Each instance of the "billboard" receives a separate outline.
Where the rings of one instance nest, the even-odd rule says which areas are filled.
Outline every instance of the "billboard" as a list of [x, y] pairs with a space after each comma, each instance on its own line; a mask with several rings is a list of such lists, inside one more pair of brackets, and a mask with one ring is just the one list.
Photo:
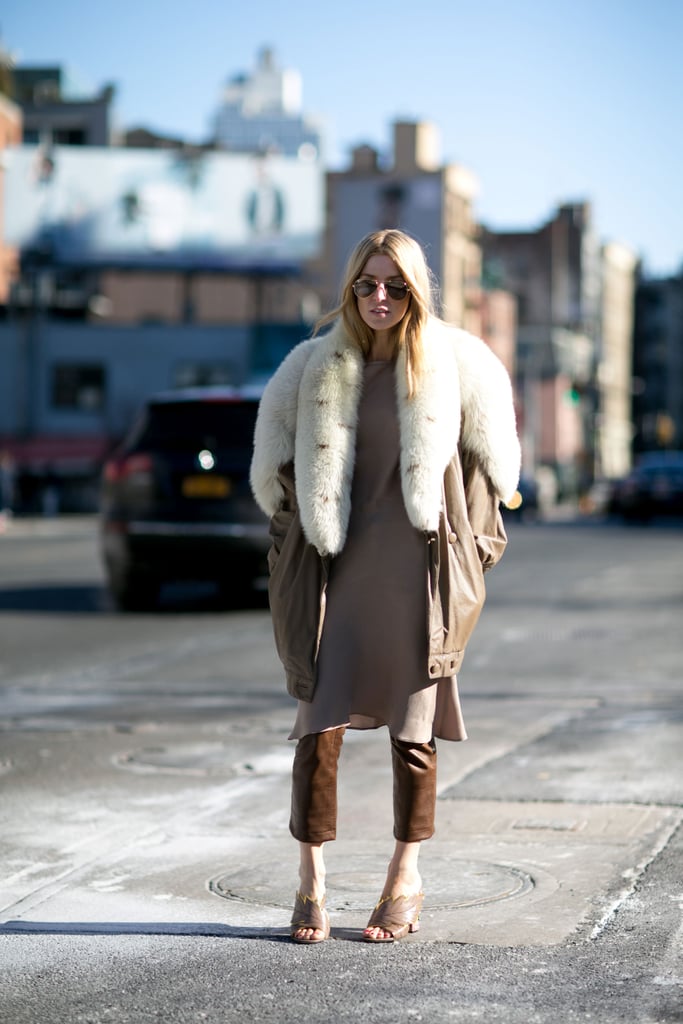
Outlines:
[[317, 255], [320, 244], [324, 214], [324, 174], [321, 164], [278, 155], [261, 156], [223, 153], [64, 146], [19, 146], [4, 151], [4, 209], [5, 243], [24, 249], [46, 251], [60, 263], [156, 266], [186, 265], [209, 268], [285, 268]]

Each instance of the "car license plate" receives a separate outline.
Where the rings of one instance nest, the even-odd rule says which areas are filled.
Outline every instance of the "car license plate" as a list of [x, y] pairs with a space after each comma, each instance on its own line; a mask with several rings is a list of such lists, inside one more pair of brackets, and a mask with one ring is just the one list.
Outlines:
[[231, 481], [223, 476], [213, 475], [195, 475], [184, 478], [182, 484], [182, 493], [184, 497], [193, 498], [223, 498], [229, 495], [231, 490]]

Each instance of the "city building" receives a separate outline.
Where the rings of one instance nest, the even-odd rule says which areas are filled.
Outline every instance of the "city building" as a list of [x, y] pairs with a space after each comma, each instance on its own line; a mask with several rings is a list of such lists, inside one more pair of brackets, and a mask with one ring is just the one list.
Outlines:
[[634, 449], [636, 453], [662, 448], [683, 449], [683, 271], [670, 277], [639, 281], [636, 290], [635, 308], [633, 409], [634, 431]]
[[596, 383], [599, 399], [596, 427], [596, 476], [613, 479], [623, 476], [630, 470], [632, 459], [633, 425], [632, 416], [633, 366], [634, 298], [638, 261], [634, 252], [624, 244], [609, 242], [601, 247], [601, 292], [599, 344]]
[[299, 72], [280, 67], [271, 48], [263, 48], [258, 55], [256, 66], [251, 73], [242, 73], [232, 78], [226, 87], [215, 120], [215, 143], [219, 148], [242, 153], [276, 153], [308, 160], [322, 160], [322, 136], [320, 127], [314, 119], [302, 113], [302, 84]]
[[18, 511], [40, 511], [45, 493], [53, 494], [57, 482], [63, 511], [93, 507], [100, 460], [128, 427], [143, 400], [152, 392], [183, 385], [236, 384], [266, 378], [294, 344], [308, 333], [319, 305], [306, 278], [307, 261], [320, 247], [324, 210], [324, 171], [308, 149], [294, 157], [271, 145], [240, 152], [193, 145], [134, 128], [112, 146], [109, 107], [114, 91], [106, 87], [96, 99], [76, 98], [62, 69], [13, 69], [0, 81], [0, 141], [7, 141], [0, 178], [0, 310], [0, 450], [16, 466]]
[[[614, 364], [613, 344], [616, 337], [628, 348], [629, 340], [623, 329], [624, 314], [616, 299], [628, 304], [628, 289], [610, 290], [608, 302], [602, 304], [601, 259], [600, 246], [593, 229], [590, 204], [584, 202], [562, 204], [551, 219], [535, 230], [507, 232], [484, 229], [481, 236], [485, 266], [485, 279], [494, 280], [517, 297], [517, 385], [521, 407], [520, 422], [524, 469], [530, 476], [549, 471], [554, 475], [559, 493], [574, 494], [588, 486], [596, 475], [596, 462], [601, 458], [595, 435], [595, 422], [601, 410], [596, 370], [600, 356], [601, 330], [609, 337], [609, 361]], [[614, 427], [604, 420], [604, 438], [611, 438], [624, 426]], [[619, 328], [612, 325], [621, 317]]]
[[481, 289], [480, 306], [481, 329], [480, 335], [502, 362], [514, 382], [516, 372], [517, 326], [517, 303], [515, 297], [509, 291], [484, 284]]
[[113, 130], [112, 104], [115, 92], [113, 84], [106, 84], [97, 94], [92, 95], [78, 85], [68, 71], [61, 67], [24, 67], [14, 67], [11, 78], [11, 97], [21, 109], [23, 117], [23, 143], [28, 144], [39, 144], [49, 151], [52, 146], [108, 146], [112, 144]]
[[[44, 306], [48, 314], [67, 305], [73, 313], [78, 305], [84, 318], [110, 324], [242, 324], [256, 320], [272, 323], [296, 324], [304, 332], [306, 311], [318, 308], [302, 275], [302, 259], [289, 250], [285, 259], [279, 259], [277, 250], [296, 227], [297, 213], [306, 204], [322, 206], [322, 168], [319, 161], [320, 137], [300, 114], [301, 82], [297, 72], [277, 68], [272, 52], [264, 50], [254, 76], [237, 78], [228, 92], [235, 102], [235, 125], [243, 115], [248, 126], [230, 151], [244, 160], [238, 188], [226, 177], [219, 196], [213, 199], [217, 223], [224, 213], [225, 195], [250, 189], [251, 199], [243, 209], [248, 241], [259, 241], [270, 250], [262, 259], [253, 249], [241, 266], [207, 256], [196, 238], [188, 241], [189, 252], [180, 252], [179, 219], [192, 217], [191, 208], [202, 194], [202, 175], [222, 160], [213, 142], [195, 146], [139, 127], [118, 134], [119, 147], [113, 145], [111, 106], [115, 90], [108, 84], [94, 97], [85, 94], [62, 67], [8, 67], [3, 98], [23, 116], [20, 142], [36, 145], [30, 177], [40, 184], [42, 207], [56, 209], [60, 192], [60, 170], [73, 164], [63, 147], [109, 147], [110, 156], [85, 157], [71, 172], [72, 190], [83, 182], [82, 195], [60, 196], [58, 202], [87, 205], [88, 178], [96, 181], [99, 169], [129, 180], [119, 198], [111, 197], [110, 223], [115, 216], [113, 204], [118, 203], [121, 223], [129, 226], [128, 237], [147, 228], [149, 261], [142, 260], [137, 237], [130, 252], [108, 253], [105, 246], [85, 259], [69, 257], [68, 274], [51, 252], [39, 252], [47, 238], [52, 246], [55, 226], [46, 226], [42, 241], [34, 237], [25, 254], [24, 264], [29, 266], [37, 257], [52, 264], [50, 273], [43, 271]], [[279, 141], [262, 146], [263, 135], [249, 137], [249, 130], [264, 116], [277, 123]], [[25, 279], [14, 296], [15, 308], [34, 301]], [[155, 153], [151, 175], [143, 182], [136, 168], [150, 162], [147, 151], [167, 151], [167, 157]], [[300, 161], [308, 182], [301, 187], [292, 175], [292, 160]], [[100, 232], [104, 214], [100, 209], [88, 230]], [[276, 210], [277, 223], [265, 224], [263, 210]], [[129, 170], [111, 171], [126, 162]], [[316, 216], [320, 230], [321, 211]]]
[[393, 227], [402, 229], [417, 239], [425, 248], [430, 268], [439, 286], [440, 314], [450, 322], [480, 335], [482, 324], [481, 251], [473, 205], [477, 191], [477, 180], [468, 169], [458, 164], [441, 165], [437, 129], [429, 122], [396, 122], [393, 126], [393, 157], [389, 166], [383, 166], [376, 150], [366, 144], [355, 149], [349, 169], [327, 173], [326, 243], [320, 270], [322, 303], [327, 309], [336, 302], [338, 287], [348, 255], [361, 237], [374, 229]]
[[183, 384], [235, 383], [268, 376], [293, 344], [308, 334], [318, 314], [335, 306], [347, 256], [361, 236], [376, 228], [400, 227], [422, 242], [438, 288], [440, 316], [484, 338], [508, 368], [515, 386], [525, 474], [553, 482], [547, 493], [577, 494], [598, 476], [620, 476], [629, 465], [632, 429], [629, 395], [636, 391], [636, 447], [681, 439], [681, 278], [640, 285], [634, 383], [631, 379], [631, 324], [636, 260], [628, 248], [596, 241], [589, 203], [563, 203], [541, 227], [515, 232], [492, 231], [477, 224], [477, 178], [461, 163], [442, 163], [437, 128], [429, 122], [397, 121], [389, 159], [368, 143], [354, 148], [348, 168], [324, 174], [322, 132], [302, 111], [300, 75], [278, 65], [271, 50], [262, 50], [252, 72], [231, 79], [216, 119], [216, 138], [198, 146], [136, 127], [111, 146], [111, 85], [92, 97], [76, 96], [62, 70], [0, 67], [0, 250], [0, 441], [28, 478], [88, 477], [149, 392]]
[[187, 143], [181, 137], [164, 135], [158, 133], [144, 127], [126, 129], [119, 133], [118, 142], [122, 146], [139, 149], [167, 149], [197, 152], [213, 149], [213, 143], [209, 143], [199, 146]]

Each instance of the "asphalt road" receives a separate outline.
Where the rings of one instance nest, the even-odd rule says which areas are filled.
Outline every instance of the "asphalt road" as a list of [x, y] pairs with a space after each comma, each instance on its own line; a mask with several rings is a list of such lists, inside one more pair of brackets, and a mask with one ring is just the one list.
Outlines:
[[349, 734], [342, 754], [339, 839], [326, 850], [333, 940], [309, 949], [289, 943], [286, 929], [296, 883], [296, 849], [287, 832], [293, 704], [285, 694], [262, 594], [253, 593], [241, 608], [221, 608], [209, 587], [170, 587], [158, 613], [120, 616], [104, 594], [92, 520], [15, 523], [0, 538], [0, 1020], [5, 1024], [66, 1022], [335, 1021], [629, 1022], [683, 1022], [682, 801], [683, 528], [677, 523], [634, 528], [596, 522], [510, 525], [510, 550], [488, 580], [489, 599], [459, 678], [470, 739], [464, 744], [440, 744], [437, 836], [424, 846], [421, 865], [426, 895], [421, 932], [394, 946], [373, 947], [359, 941], [391, 851], [391, 774], [386, 733]]

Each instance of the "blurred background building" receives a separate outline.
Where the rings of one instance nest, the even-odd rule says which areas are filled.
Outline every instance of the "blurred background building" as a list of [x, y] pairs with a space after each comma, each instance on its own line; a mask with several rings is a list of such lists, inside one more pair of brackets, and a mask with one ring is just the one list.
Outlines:
[[143, 399], [152, 392], [181, 385], [264, 381], [295, 342], [308, 335], [318, 314], [336, 304], [343, 265], [359, 237], [377, 227], [400, 227], [422, 242], [438, 287], [441, 316], [483, 338], [505, 363], [514, 381], [526, 476], [541, 482], [548, 498], [585, 494], [595, 480], [620, 476], [628, 470], [635, 450], [681, 444], [683, 279], [641, 280], [637, 257], [628, 247], [599, 238], [588, 201], [562, 202], [545, 223], [519, 231], [498, 231], [477, 223], [477, 176], [460, 163], [442, 163], [437, 126], [428, 122], [396, 121], [388, 154], [365, 142], [351, 152], [348, 168], [325, 171], [323, 127], [302, 110], [302, 83], [297, 71], [280, 67], [273, 50], [263, 49], [250, 72], [231, 77], [217, 107], [214, 136], [200, 145], [157, 134], [140, 125], [119, 133], [114, 126], [112, 85], [85, 96], [60, 68], [17, 68], [0, 53], [0, 448], [15, 459], [24, 509], [36, 508], [46, 479], [60, 478], [63, 509], [90, 505], [101, 458], [121, 436]]
[[469, 170], [459, 165], [441, 165], [437, 127], [429, 123], [396, 122], [393, 126], [393, 152], [386, 164], [381, 163], [378, 151], [367, 145], [354, 149], [349, 170], [327, 174], [325, 305], [334, 302], [346, 259], [358, 239], [372, 229], [399, 227], [414, 236], [422, 243], [439, 287], [441, 312], [445, 319], [478, 333], [481, 327], [480, 291], [481, 255], [474, 212], [477, 180]]
[[602, 246], [600, 255], [601, 293], [598, 344], [596, 355], [595, 379], [598, 399], [595, 429], [595, 476], [614, 480], [623, 476], [631, 469], [634, 435], [633, 410], [634, 378], [634, 300], [638, 268], [638, 261], [633, 251], [618, 242], [609, 242]]
[[234, 76], [225, 88], [220, 106], [215, 119], [215, 142], [218, 147], [235, 152], [264, 153], [275, 152], [308, 160], [319, 160], [322, 155], [322, 132], [315, 119], [302, 113], [302, 81], [298, 71], [280, 67], [272, 49], [264, 47], [258, 55], [254, 71]]
[[633, 413], [635, 454], [660, 448], [683, 449], [683, 271], [677, 275], [650, 280], [640, 280], [636, 289], [634, 348], [634, 400]]
[[57, 145], [109, 146], [113, 136], [112, 105], [116, 90], [112, 84], [107, 84], [94, 96], [89, 95], [67, 70], [61, 67], [35, 67], [24, 66], [13, 68], [11, 75], [13, 98], [21, 108], [23, 125], [22, 140], [25, 144], [40, 144], [46, 147]]
[[573, 494], [587, 489], [596, 477], [621, 475], [629, 469], [631, 445], [631, 393], [632, 317], [636, 264], [635, 254], [619, 244], [600, 245], [592, 224], [592, 210], [588, 202], [563, 203], [550, 220], [536, 229], [522, 232], [481, 232], [486, 277], [512, 292], [517, 300], [517, 385], [520, 402], [520, 428], [525, 472], [551, 471], [560, 494]]

